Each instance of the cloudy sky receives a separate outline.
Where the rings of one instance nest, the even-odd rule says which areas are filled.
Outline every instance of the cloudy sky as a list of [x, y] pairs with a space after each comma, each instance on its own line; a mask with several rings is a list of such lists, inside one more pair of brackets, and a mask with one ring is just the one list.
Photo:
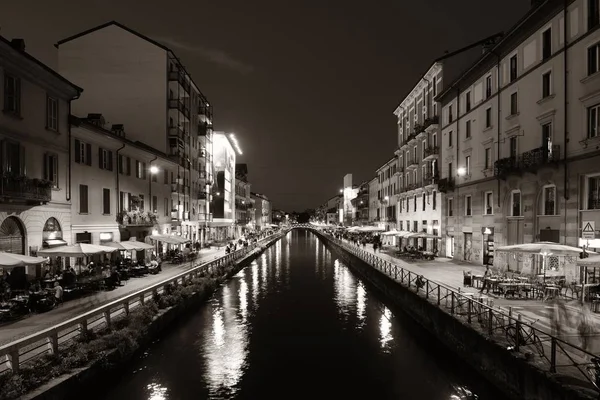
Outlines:
[[27, 51], [51, 66], [56, 67], [54, 43], [63, 38], [111, 20], [116, 20], [171, 47], [184, 63], [214, 107], [216, 129], [236, 133], [244, 152], [241, 162], [248, 162], [253, 190], [268, 195], [277, 207], [289, 211], [315, 207], [337, 192], [346, 173], [353, 173], [355, 184], [372, 178], [376, 169], [393, 155], [397, 143], [394, 110], [434, 58], [509, 27], [527, 11], [531, 0], [436, 0], [318, 1], [308, 0], [293, 2], [282, 1], [116, 0], [19, 0], [2, 2], [0, 17], [0, 34], [6, 38], [23, 37], [26, 41]]

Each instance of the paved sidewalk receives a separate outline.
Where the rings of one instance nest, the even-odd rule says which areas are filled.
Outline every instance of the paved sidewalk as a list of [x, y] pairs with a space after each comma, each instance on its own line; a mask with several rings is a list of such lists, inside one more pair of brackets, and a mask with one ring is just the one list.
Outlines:
[[[111, 291], [102, 291], [86, 296], [67, 301], [50, 311], [39, 314], [32, 314], [22, 319], [9, 323], [0, 326], [0, 346], [10, 342], [45, 329], [110, 302], [170, 278], [191, 268], [191, 262], [176, 265], [164, 263], [161, 272], [156, 275], [147, 275], [143, 277], [131, 278], [127, 281], [123, 281], [123, 285]], [[219, 248], [202, 249], [200, 256], [194, 263], [197, 264], [211, 261], [225, 254], [225, 248]]]
[[[419, 274], [430, 280], [460, 291], [464, 293], [474, 293], [479, 296], [478, 288], [463, 287], [463, 271], [470, 271], [474, 274], [483, 275], [485, 267], [444, 258], [438, 258], [432, 261], [406, 261], [389, 254], [394, 249], [374, 252], [371, 244], [364, 247], [359, 247], [407, 270]], [[531, 299], [507, 299], [489, 294], [482, 296], [493, 299], [494, 307], [501, 307], [506, 313], [511, 308], [514, 316], [520, 313], [524, 321], [530, 323], [535, 327], [547, 333], [552, 334], [551, 316], [554, 311], [554, 307], [550, 303]], [[563, 326], [563, 333], [560, 338], [579, 347], [581, 343], [577, 325], [581, 307], [576, 300], [566, 305], [573, 322], [567, 326]], [[600, 314], [592, 313], [593, 325], [588, 351], [596, 354], [600, 354]], [[343, 241], [348, 244], [352, 244], [348, 241]]]

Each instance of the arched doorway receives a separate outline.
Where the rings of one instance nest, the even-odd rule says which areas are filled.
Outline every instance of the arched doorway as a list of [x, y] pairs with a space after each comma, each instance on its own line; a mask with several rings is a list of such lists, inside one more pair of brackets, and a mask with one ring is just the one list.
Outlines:
[[25, 254], [25, 230], [21, 221], [15, 217], [7, 217], [0, 226], [0, 251], [13, 253], [16, 254]]
[[50, 217], [46, 222], [43, 228], [42, 236], [44, 248], [49, 248], [64, 245], [67, 243], [62, 239], [63, 235], [61, 227], [59, 222], [55, 217]]

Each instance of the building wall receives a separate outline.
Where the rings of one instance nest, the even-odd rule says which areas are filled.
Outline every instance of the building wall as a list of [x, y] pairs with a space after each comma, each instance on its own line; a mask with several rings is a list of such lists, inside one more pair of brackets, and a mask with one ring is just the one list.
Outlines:
[[369, 222], [372, 223], [376, 221], [377, 217], [377, 211], [379, 208], [379, 201], [378, 197], [379, 185], [378, 177], [377, 177], [369, 181]]
[[90, 113], [103, 113], [109, 123], [122, 124], [132, 131], [132, 139], [139, 140], [163, 152], [167, 152], [167, 142], [165, 134], [167, 127], [167, 51], [116, 26], [112, 25], [62, 44], [58, 48], [58, 69], [61, 74], [73, 82], [85, 88], [85, 92], [79, 100], [73, 104], [73, 114], [84, 116]]
[[392, 158], [376, 171], [377, 180], [378, 182], [377, 193], [379, 217], [374, 217], [379, 221], [379, 226], [385, 229], [393, 229], [396, 227], [397, 215], [397, 201], [399, 192], [398, 181], [398, 161], [396, 158]]

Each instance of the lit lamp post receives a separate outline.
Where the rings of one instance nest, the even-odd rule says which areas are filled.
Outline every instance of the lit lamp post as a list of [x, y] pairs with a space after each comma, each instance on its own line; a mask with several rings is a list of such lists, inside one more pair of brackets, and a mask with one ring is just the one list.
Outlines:
[[[461, 203], [460, 194], [460, 188], [459, 181], [456, 186], [458, 202], [457, 200], [457, 218], [460, 218], [460, 201]], [[466, 171], [467, 172], [465, 167], [459, 167], [457, 170], [457, 175], [458, 177], [462, 177], [466, 175]], [[464, 247], [464, 242], [463, 244], [463, 249]], [[463, 253], [463, 257], [464, 259], [464, 255]]]
[[151, 165], [149, 169], [150, 174], [149, 175], [149, 200], [148, 198], [149, 205], [149, 209], [150, 209], [153, 214], [154, 212], [152, 201], [152, 182], [153, 176], [157, 174], [159, 172], [159, 168], [157, 166]]

